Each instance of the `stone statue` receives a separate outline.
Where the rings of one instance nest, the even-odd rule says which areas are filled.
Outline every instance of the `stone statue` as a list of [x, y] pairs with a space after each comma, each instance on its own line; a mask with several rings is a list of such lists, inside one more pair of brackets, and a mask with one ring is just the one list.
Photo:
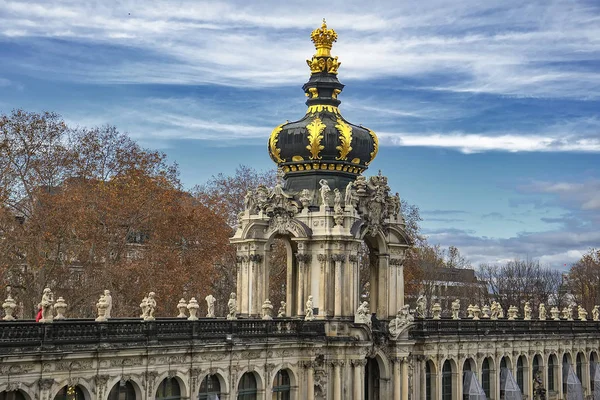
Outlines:
[[285, 318], [286, 316], [286, 303], [285, 301], [281, 301], [280, 304], [280, 308], [279, 306], [277, 317], [280, 318]]
[[227, 319], [230, 320], [234, 320], [238, 318], [236, 316], [237, 312], [237, 307], [236, 294], [231, 292], [230, 297], [230, 298], [228, 302], [228, 312]]
[[453, 301], [451, 307], [452, 319], [456, 319], [454, 320], [460, 319], [459, 315], [460, 307], [460, 301], [461, 300], [457, 299]]
[[471, 304], [469, 304], [467, 308], [467, 318], [473, 318], [473, 310], [474, 306]]
[[341, 203], [341, 193], [338, 188], [334, 188], [334, 219], [335, 225], [339, 225], [339, 226], [343, 225], [343, 209]]
[[6, 290], [7, 294], [7, 297], [2, 305], [3, 310], [4, 308], [5, 315], [2, 320], [8, 321], [16, 320], [15, 319], [13, 315], [15, 309], [16, 309], [17, 305], [15, 301], [11, 296], [11, 287], [7, 286]]
[[42, 308], [42, 318], [39, 322], [53, 322], [53, 307], [54, 301], [53, 294], [49, 288], [44, 288], [40, 304]]
[[112, 302], [112, 297], [109, 290], [104, 290], [104, 297], [107, 304], [106, 315], [105, 315], [107, 319], [110, 318], [111, 318]]
[[305, 307], [305, 316], [304, 320], [306, 321], [310, 321], [314, 320], [313, 303], [313, 296], [309, 294]]
[[99, 299], [98, 303], [96, 304], [98, 315], [95, 321], [99, 322], [103, 322], [107, 321], [106, 315], [106, 311], [108, 304], [106, 301], [104, 294], [102, 294]]
[[181, 298], [177, 305], [177, 308], [179, 312], [177, 318], [187, 318], [186, 312], [187, 308], [187, 303], [184, 298]]
[[547, 313], [544, 302], [539, 305], [538, 312], [538, 319], [541, 320], [541, 321], [546, 320], [546, 315]]
[[150, 292], [148, 295], [146, 302], [146, 312], [144, 316], [144, 321], [151, 321], [155, 320], [154, 314], [157, 304], [155, 298], [155, 292]]
[[592, 310], [592, 315], [593, 321], [597, 321], [600, 320], [600, 307], [597, 305], [595, 305]]
[[321, 199], [321, 204], [325, 206], [328, 206], [329, 200], [328, 202], [329, 194], [331, 190], [326, 180], [322, 178], [319, 182], [320, 186], [320, 190], [319, 188]]
[[435, 319], [441, 319], [441, 312], [442, 308], [440, 303], [439, 302], [435, 302], [431, 308], [432, 318]]
[[492, 301], [492, 303], [490, 309], [491, 312], [490, 319], [495, 320], [497, 320], [499, 316], [499, 305], [496, 301]]
[[399, 337], [402, 332], [406, 330], [414, 320], [414, 316], [409, 312], [409, 306], [405, 304], [398, 312], [395, 319], [391, 320], [388, 326], [389, 330], [390, 337], [395, 340]]
[[303, 189], [301, 192], [299, 199], [300, 203], [301, 203], [302, 207], [306, 209], [310, 204], [311, 198], [312, 198], [309, 190], [307, 189]]
[[207, 302], [207, 313], [206, 317], [209, 318], [214, 318], [215, 316], [215, 308], [216, 298], [211, 294], [210, 294], [205, 297], [205, 301]]
[[586, 310], [582, 306], [578, 306], [578, 319], [581, 321], [587, 321], [587, 316], [588, 314]]
[[56, 320], [60, 320], [65, 319], [64, 313], [65, 313], [67, 306], [66, 302], [62, 296], [60, 296], [54, 305], [54, 309], [57, 313], [56, 317], [53, 318]]
[[192, 297], [189, 302], [187, 306], [187, 308], [189, 311], [190, 315], [187, 319], [193, 321], [198, 320], [197, 313], [200, 306], [199, 307], [198, 301], [194, 298], [196, 297]]
[[146, 298], [145, 296], [140, 304], [140, 307], [142, 311], [140, 318], [144, 318], [146, 314], [147, 308], [148, 297], [146, 295]]
[[543, 385], [543, 381], [539, 370], [535, 375], [534, 379], [533, 380], [533, 396], [534, 400], [546, 400], [546, 390]]
[[392, 210], [392, 215], [397, 218], [399, 216], [401, 209], [401, 202], [400, 198], [399, 193], [396, 192], [395, 196], [393, 196], [392, 201], [393, 206], [391, 212]]
[[516, 306], [512, 305], [511, 305], [508, 310], [508, 320], [513, 320], [517, 318], [518, 316], [518, 309]]
[[531, 320], [532, 309], [530, 305], [529, 301], [526, 301], [524, 305], [524, 320]]
[[554, 306], [556, 307], [552, 307], [550, 311], [552, 319], [555, 320], [560, 320], [560, 312], [558, 308], [558, 307]]
[[573, 320], [572, 311], [573, 311], [571, 307], [567, 306], [568, 307], [564, 307], [562, 311], [563, 316], [563, 320], [564, 319], [571, 321]]
[[479, 320], [480, 318], [481, 310], [479, 306], [480, 305], [474, 304], [472, 308], [473, 320]]
[[420, 295], [417, 300], [416, 303], [416, 307], [415, 311], [417, 319], [418, 318], [426, 318], [426, 309], [427, 311], [426, 304], [426, 300], [424, 296]]
[[363, 175], [359, 175], [356, 179], [353, 185], [356, 189], [356, 192], [359, 196], [367, 194], [367, 185], [366, 179]]
[[254, 195], [252, 191], [250, 190], [248, 190], [244, 198], [244, 209], [252, 213], [252, 211], [254, 207]]
[[354, 207], [353, 192], [353, 183], [351, 180], [346, 187], [345, 192], [344, 205], [346, 210], [348, 210]]
[[491, 318], [490, 317], [490, 307], [488, 304], [484, 304], [482, 308], [482, 318], [487, 319]]
[[262, 306], [262, 319], [265, 320], [271, 320], [273, 319], [272, 315], [273, 307], [272, 303], [267, 299], [266, 299]]
[[503, 308], [502, 307], [498, 302], [498, 318], [503, 318], [505, 317]]
[[371, 318], [371, 313], [369, 307], [369, 305], [367, 301], [363, 301], [359, 306], [355, 314], [355, 315], [354, 323], [365, 324], [370, 327], [372, 323]]

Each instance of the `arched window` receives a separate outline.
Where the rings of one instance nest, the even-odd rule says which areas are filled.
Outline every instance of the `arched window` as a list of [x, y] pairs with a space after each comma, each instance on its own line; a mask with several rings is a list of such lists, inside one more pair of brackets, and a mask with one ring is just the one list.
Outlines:
[[566, 377], [567, 377], [571, 362], [570, 354], [566, 353], [563, 354], [562, 365], [563, 382], [562, 389], [562, 393], [566, 395], [567, 391], [567, 381]]
[[548, 361], [548, 390], [551, 391], [555, 391], [556, 389], [555, 383], [556, 379], [555, 370], [557, 365], [556, 360], [556, 356], [554, 355], [550, 355]]
[[583, 383], [583, 355], [582, 353], [578, 353], [576, 359], [576, 373], [579, 380], [579, 381]]
[[114, 385], [111, 390], [108, 396], [108, 400], [135, 400], [136, 398], [135, 394], [135, 390], [131, 382], [127, 381], [121, 381]]
[[253, 373], [247, 372], [242, 377], [238, 386], [238, 400], [257, 400], [257, 382], [255, 377]]
[[56, 395], [53, 400], [84, 400], [85, 398], [82, 390], [77, 386], [64, 386]]
[[26, 400], [25, 396], [24, 395], [21, 391], [3, 391], [1, 392], [0, 393], [0, 400]]
[[507, 368], [507, 362], [506, 357], [502, 357], [500, 364], [500, 368], [503, 369]]
[[160, 384], [156, 393], [156, 400], [181, 400], [181, 393], [180, 386], [176, 379], [172, 378], [165, 378]]
[[425, 400], [433, 400], [432, 393], [432, 370], [430, 362], [428, 361], [425, 366], [425, 380], [426, 378], [425, 385], [426, 392], [425, 395]]
[[598, 368], [598, 357], [596, 352], [592, 351], [590, 354], [589, 373], [590, 371], [590, 389], [593, 393], [594, 389], [594, 380], [596, 368]]
[[273, 385], [273, 393], [272, 400], [290, 400], [291, 393], [290, 376], [286, 370], [280, 370], [275, 377]]
[[517, 361], [517, 369], [516, 373], [517, 383], [520, 389], [521, 389], [521, 393], [524, 393], [524, 356], [520, 356]]
[[221, 394], [221, 390], [220, 383], [216, 375], [207, 375], [203, 380], [200, 386], [198, 400], [212, 400], [218, 398]]
[[446, 360], [443, 365], [442, 372], [442, 400], [452, 400], [452, 389], [453, 391], [452, 382], [452, 369], [450, 361]]
[[490, 378], [491, 372], [490, 367], [489, 358], [485, 358], [483, 361], [482, 366], [482, 387], [488, 400], [490, 397], [490, 387], [491, 389]]

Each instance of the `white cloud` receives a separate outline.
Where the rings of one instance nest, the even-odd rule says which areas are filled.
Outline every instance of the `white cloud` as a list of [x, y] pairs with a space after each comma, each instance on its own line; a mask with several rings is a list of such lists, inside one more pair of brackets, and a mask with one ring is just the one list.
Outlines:
[[[328, 23], [340, 33], [339, 43], [333, 49], [342, 62], [341, 75], [347, 79], [370, 79], [374, 77], [422, 77], [429, 74], [445, 74], [452, 78], [429, 88], [451, 91], [546, 97], [599, 98], [600, 76], [597, 69], [585, 68], [577, 62], [598, 62], [600, 58], [600, 18], [594, 7], [583, 2], [505, 1], [500, 7], [473, 0], [461, 2], [432, 1], [416, 3], [380, 2], [365, 7], [364, 2], [343, 1]], [[94, 66], [94, 60], [75, 78], [98, 82], [181, 83], [195, 84], [212, 83], [241, 86], [255, 86], [296, 84], [307, 77], [309, 71], [302, 61], [314, 52], [307, 33], [318, 25], [325, 11], [306, 7], [304, 2], [170, 2], [79, 2], [62, 0], [51, 3], [7, 1], [0, 6], [0, 33], [11, 37], [59, 37], [64, 39], [124, 46], [159, 55], [164, 59], [121, 60], [113, 65]]]

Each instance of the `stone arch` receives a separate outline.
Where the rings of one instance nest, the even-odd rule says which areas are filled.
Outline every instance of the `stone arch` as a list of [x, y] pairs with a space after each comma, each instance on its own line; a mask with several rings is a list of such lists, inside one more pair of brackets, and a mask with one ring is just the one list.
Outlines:
[[458, 399], [461, 391], [462, 385], [458, 380], [459, 371], [457, 363], [454, 359], [449, 357], [442, 360], [440, 364], [441, 366], [441, 372], [439, 376], [440, 391], [441, 399], [444, 400], [449, 398], [454, 399]]
[[[143, 391], [141, 382], [128, 375], [126, 381], [131, 383], [134, 389], [135, 393], [136, 399], [143, 399]], [[115, 385], [119, 384], [124, 377], [120, 376], [110, 378], [107, 382], [105, 396], [107, 397], [111, 390]]]
[[529, 356], [523, 353], [517, 356], [515, 366], [515, 378], [523, 394], [526, 395], [529, 393], [531, 383], [529, 378], [530, 364]]
[[[261, 278], [262, 292], [260, 295], [262, 299], [260, 306], [267, 297], [272, 302], [274, 316], [277, 316], [277, 311], [280, 305], [271, 293], [271, 256], [273, 249], [272, 247], [277, 239], [284, 244], [286, 252], [286, 289], [284, 297], [282, 300], [286, 302], [286, 316], [302, 315], [307, 295], [303, 289], [308, 285], [309, 280], [309, 276], [301, 276], [299, 268], [299, 262], [296, 256], [299, 252], [299, 239], [288, 233], [284, 234], [274, 231], [264, 239], [267, 240], [261, 245], [264, 256], [263, 272]], [[310, 263], [305, 263], [306, 269], [310, 268]]]
[[[289, 363], [284, 363], [277, 368], [273, 370], [271, 378], [271, 382], [269, 383], [271, 390], [274, 386], [274, 380], [276, 379], [277, 375], [280, 371], [286, 371], [289, 377], [290, 381], [290, 390], [291, 398], [297, 398], [298, 394], [299, 386], [299, 381], [297, 373], [292, 367]], [[270, 393], [267, 393], [267, 397], [269, 397]]]
[[32, 400], [36, 398], [35, 394], [29, 392], [28, 388], [21, 387], [17, 387], [19, 388], [13, 390], [12, 387], [9, 391], [8, 384], [4, 384], [6, 385], [0, 385], [0, 394], [4, 392], [8, 393], [11, 392], [17, 392], [21, 394], [25, 399], [26, 400]]
[[508, 370], [513, 371], [513, 365], [511, 357], [507, 354], [504, 354], [504, 355], [500, 357], [500, 359], [498, 363], [499, 367], [502, 368], [505, 366]]
[[230, 394], [230, 390], [229, 381], [227, 373], [223, 369], [219, 368], [212, 368], [205, 373], [204, 373], [199, 376], [197, 387], [191, 398], [196, 399], [199, 397], [199, 392], [202, 382], [207, 376], [211, 375], [216, 377], [219, 382], [221, 392], [222, 396], [220, 397], [224, 400], [228, 399]]
[[[90, 384], [86, 381], [82, 379], [78, 379], [74, 386], [78, 386], [81, 390], [84, 396], [84, 400], [92, 400], [91, 392], [93, 394], [93, 390]], [[69, 380], [63, 380], [59, 383], [55, 383], [53, 386], [51, 392], [50, 399], [54, 399], [55, 397], [62, 388], [69, 385]]]
[[497, 379], [498, 375], [498, 369], [494, 357], [490, 355], [487, 355], [482, 358], [481, 362], [480, 371], [480, 382], [488, 399], [497, 399], [500, 393], [496, 393], [496, 389], [498, 386], [499, 380]]
[[437, 389], [438, 373], [436, 362], [430, 358], [425, 361], [425, 369], [424, 373], [425, 383], [425, 391], [424, 395], [426, 400], [430, 400], [437, 399], [438, 387]]
[[156, 392], [159, 386], [163, 381], [164, 379], [171, 378], [176, 380], [179, 385], [181, 393], [181, 397], [184, 398], [188, 397], [190, 392], [189, 384], [189, 380], [184, 372], [179, 370], [172, 370], [170, 371], [165, 371], [158, 375], [155, 379], [154, 391], [153, 396], [156, 397]]
[[559, 362], [558, 356], [553, 352], [548, 355], [547, 360], [546, 374], [547, 378], [547, 389], [550, 391], [559, 391], [560, 389], [559, 384], [560, 380], [559, 379], [562, 373], [562, 369]]
[[573, 364], [573, 358], [570, 351], [569, 350], [565, 350], [562, 354], [561, 361], [561, 365], [565, 363], [567, 363], [572, 366]]
[[253, 375], [256, 380], [257, 386], [257, 390], [258, 398], [262, 398], [264, 396], [265, 388], [265, 378], [264, 374], [257, 370], [249, 367], [247, 367], [240, 371], [239, 372], [235, 382], [234, 390], [233, 394], [237, 396], [239, 385], [241, 381], [244, 374], [249, 373], [253, 374]]

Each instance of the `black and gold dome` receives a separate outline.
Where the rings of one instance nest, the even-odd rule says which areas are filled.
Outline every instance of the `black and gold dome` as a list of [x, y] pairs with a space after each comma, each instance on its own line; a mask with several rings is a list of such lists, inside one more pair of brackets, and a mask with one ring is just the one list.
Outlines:
[[[378, 149], [378, 139], [374, 132], [367, 128], [352, 124], [342, 117], [338, 108], [341, 101], [337, 98], [345, 86], [337, 80], [337, 73], [340, 63], [337, 57], [332, 57], [330, 52], [332, 45], [337, 39], [337, 33], [332, 29], [328, 29], [324, 19], [322, 26], [312, 32], [311, 38], [315, 45], [317, 52], [307, 63], [311, 70], [311, 77], [303, 88], [308, 99], [306, 103], [308, 107], [307, 113], [301, 120], [294, 122], [287, 122], [275, 128], [270, 136], [268, 144], [269, 155], [283, 171], [287, 183], [314, 181], [309, 176], [319, 179], [329, 177], [330, 183], [345, 184], [363, 172], [376, 156]], [[304, 185], [291, 184], [297, 189]]]

